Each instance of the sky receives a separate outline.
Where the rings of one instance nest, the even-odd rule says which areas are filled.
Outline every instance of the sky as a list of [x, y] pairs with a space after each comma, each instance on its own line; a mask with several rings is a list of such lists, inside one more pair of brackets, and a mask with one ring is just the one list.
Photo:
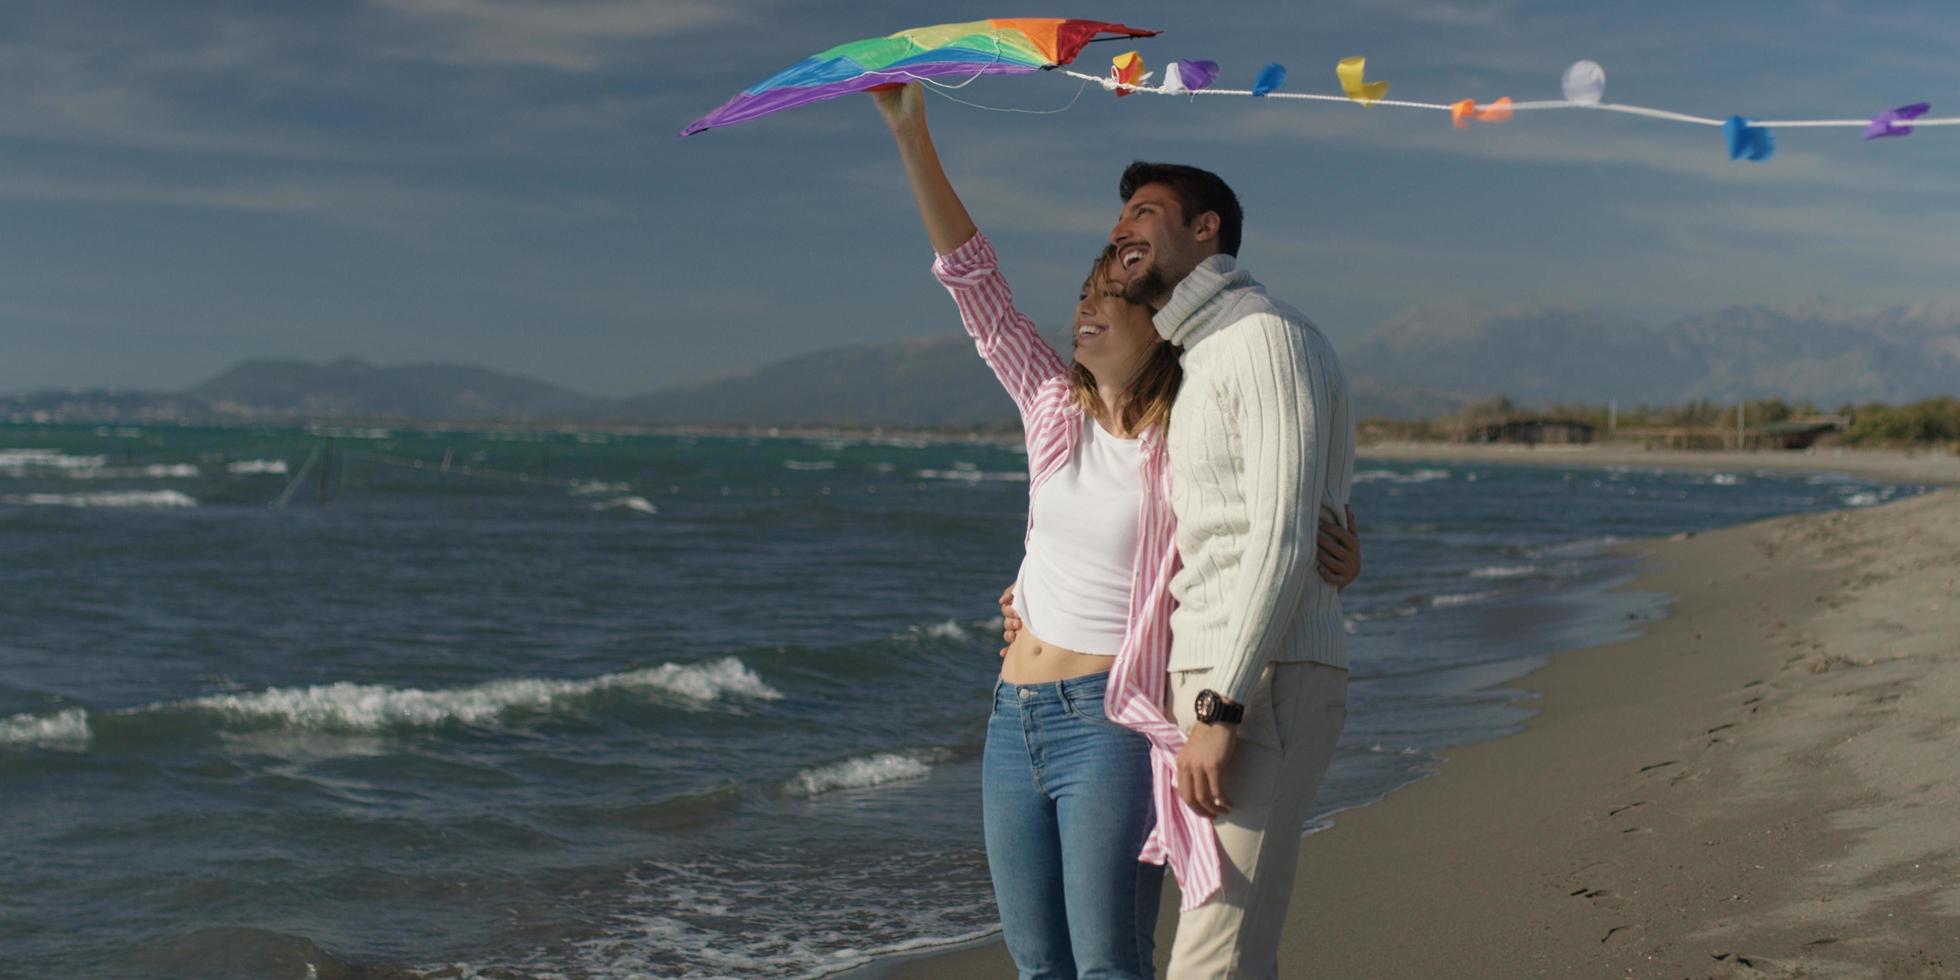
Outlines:
[[[1096, 74], [1132, 46], [1153, 69], [1174, 58], [1209, 58], [1224, 66], [1220, 85], [1243, 88], [1269, 60], [1289, 66], [1288, 90], [1335, 92], [1334, 63], [1359, 53], [1395, 97], [1432, 101], [1556, 98], [1564, 67], [1583, 57], [1605, 65], [1608, 98], [1709, 116], [1858, 118], [1924, 99], [1942, 116], [1960, 111], [1960, 10], [1949, 0], [1653, 0], [1637, 4], [1511, 0], [1338, 0], [1081, 4], [1044, 8], [886, 0], [321, 0], [312, 3], [11, 0], [0, 8], [0, 392], [77, 387], [183, 388], [248, 357], [468, 363], [522, 373], [592, 394], [629, 395], [727, 374], [811, 350], [957, 330], [888, 137], [867, 97], [845, 98], [682, 140], [677, 130], [745, 87], [826, 46], [914, 26], [995, 16], [1074, 16], [1161, 30], [1159, 38], [1090, 46], [1079, 63]], [[1789, 306], [1819, 297], [1854, 309], [1960, 301], [1960, 127], [1866, 144], [1855, 130], [1784, 130], [1769, 164], [1730, 163], [1717, 130], [1594, 113], [1542, 113], [1457, 132], [1440, 114], [1233, 98], [1123, 98], [1050, 74], [977, 80], [958, 95], [1002, 113], [931, 98], [930, 121], [955, 184], [998, 248], [1023, 310], [1058, 325], [1117, 212], [1116, 177], [1133, 158], [1190, 163], [1217, 171], [1239, 191], [1248, 215], [1242, 264], [1341, 342], [1415, 306], [1573, 303], [1659, 322], [1742, 302]]]

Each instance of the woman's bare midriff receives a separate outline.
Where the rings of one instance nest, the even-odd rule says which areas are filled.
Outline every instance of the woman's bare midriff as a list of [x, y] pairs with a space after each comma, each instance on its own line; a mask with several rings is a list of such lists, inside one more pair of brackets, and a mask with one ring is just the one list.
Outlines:
[[1082, 653], [1044, 642], [1024, 627], [1004, 654], [1000, 678], [1011, 684], [1031, 684], [1048, 683], [1110, 671], [1115, 657]]

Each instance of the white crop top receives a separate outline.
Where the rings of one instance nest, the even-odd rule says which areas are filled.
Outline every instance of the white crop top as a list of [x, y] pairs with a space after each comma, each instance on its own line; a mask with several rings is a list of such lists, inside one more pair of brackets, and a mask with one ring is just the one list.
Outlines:
[[1139, 441], [1113, 437], [1085, 413], [1085, 429], [1070, 460], [1041, 485], [1031, 501], [1031, 529], [1013, 603], [1027, 629], [1041, 640], [1076, 652], [1114, 656], [1121, 648], [1129, 617], [1140, 504], [1144, 488]]

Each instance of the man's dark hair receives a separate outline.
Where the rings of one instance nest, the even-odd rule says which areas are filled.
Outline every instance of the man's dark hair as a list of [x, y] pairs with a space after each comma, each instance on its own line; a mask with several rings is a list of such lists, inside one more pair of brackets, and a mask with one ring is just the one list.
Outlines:
[[1120, 196], [1126, 204], [1138, 189], [1149, 184], [1162, 184], [1169, 188], [1178, 200], [1187, 225], [1205, 211], [1215, 212], [1220, 216], [1219, 243], [1221, 252], [1236, 257], [1242, 238], [1243, 213], [1236, 195], [1222, 179], [1209, 171], [1184, 165], [1135, 161], [1124, 170], [1119, 185]]

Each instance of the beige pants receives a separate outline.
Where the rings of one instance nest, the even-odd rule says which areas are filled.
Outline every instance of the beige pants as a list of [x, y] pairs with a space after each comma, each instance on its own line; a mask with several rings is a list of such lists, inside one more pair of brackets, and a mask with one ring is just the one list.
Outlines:
[[[1166, 980], [1269, 980], [1276, 977], [1278, 948], [1295, 878], [1304, 822], [1330, 762], [1346, 718], [1347, 671], [1320, 663], [1274, 663], [1262, 676], [1249, 701], [1225, 776], [1225, 789], [1233, 810], [1215, 821], [1224, 863], [1220, 892], [1203, 906], [1180, 915]], [[1188, 732], [1194, 721], [1194, 698], [1205, 686], [1205, 671], [1172, 672], [1168, 698], [1177, 723]]]

